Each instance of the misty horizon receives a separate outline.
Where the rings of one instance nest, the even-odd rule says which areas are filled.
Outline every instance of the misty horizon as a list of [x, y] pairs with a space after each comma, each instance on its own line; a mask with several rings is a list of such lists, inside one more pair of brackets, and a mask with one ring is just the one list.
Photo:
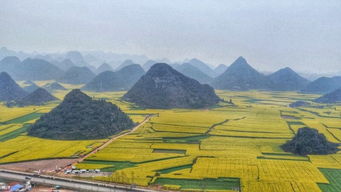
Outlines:
[[341, 1], [325, 1], [303, 2], [288, 1], [284, 2], [270, 1], [258, 3], [251, 1], [231, 1], [227, 3], [220, 1], [203, 1], [199, 2], [189, 1], [136, 1], [61, 1], [55, 2], [34, 0], [22, 2], [4, 0], [2, 4], [0, 14], [0, 46], [17, 51], [45, 53], [57, 53], [75, 50], [82, 52], [91, 51], [102, 51], [122, 54], [143, 55], [151, 59], [161, 59], [166, 58], [174, 62], [179, 62], [193, 58], [197, 58], [213, 66], [221, 64], [229, 65], [240, 56], [245, 57], [252, 66], [260, 71], [272, 72], [285, 67], [289, 67], [301, 73], [329, 73], [341, 71], [341, 22]]

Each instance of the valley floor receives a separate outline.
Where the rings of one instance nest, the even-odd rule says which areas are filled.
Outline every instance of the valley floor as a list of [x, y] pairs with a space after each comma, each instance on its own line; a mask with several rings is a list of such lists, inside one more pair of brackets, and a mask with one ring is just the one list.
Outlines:
[[[122, 110], [129, 114], [135, 122], [142, 122], [147, 115], [154, 114], [152, 118], [142, 126], [130, 133], [116, 139], [99, 151], [87, 156], [90, 152], [109, 140], [65, 141], [56, 141], [26, 136], [26, 128], [42, 114], [52, 109], [57, 104], [19, 108], [8, 108], [0, 105], [0, 163], [5, 163], [43, 159], [68, 158], [77, 158], [88, 157], [83, 161], [75, 166], [80, 169], [100, 169], [104, 172], [111, 172], [111, 176], [90, 178], [98, 180], [176, 190], [204, 191], [239, 191], [286, 192], [295, 191], [318, 192], [341, 191], [341, 153], [330, 155], [320, 155], [298, 156], [285, 152], [279, 147], [292, 137], [299, 128], [307, 126], [317, 129], [326, 136], [329, 141], [341, 143], [341, 106], [319, 105], [300, 108], [288, 108], [288, 104], [298, 100], [312, 100], [319, 95], [308, 95], [290, 92], [263, 92], [259, 91], [237, 92], [217, 91], [218, 95], [226, 100], [232, 100], [235, 105], [221, 103], [214, 108], [202, 110], [177, 109], [169, 110], [158, 110], [142, 109], [119, 100], [124, 92], [106, 93], [86, 93], [97, 98], [104, 98], [120, 106]], [[57, 96], [61, 98], [66, 94], [60, 91]]]

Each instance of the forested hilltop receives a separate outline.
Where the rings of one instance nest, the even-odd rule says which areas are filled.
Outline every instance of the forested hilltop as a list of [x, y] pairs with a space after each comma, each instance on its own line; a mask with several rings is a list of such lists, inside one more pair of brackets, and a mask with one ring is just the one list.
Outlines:
[[123, 130], [132, 128], [134, 124], [132, 120], [114, 104], [101, 100], [94, 100], [90, 97], [82, 92], [77, 88], [66, 95], [62, 103], [55, 108], [50, 112], [42, 116], [29, 130], [29, 135], [39, 137], [52, 139], [67, 140], [97, 139], [106, 138]]

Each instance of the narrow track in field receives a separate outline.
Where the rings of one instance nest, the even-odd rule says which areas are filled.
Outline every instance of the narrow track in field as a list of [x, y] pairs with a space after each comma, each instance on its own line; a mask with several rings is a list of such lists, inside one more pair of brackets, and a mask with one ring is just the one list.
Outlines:
[[96, 148], [92, 151], [90, 152], [86, 155], [78, 159], [74, 164], [75, 164], [79, 163], [83, 161], [87, 158], [101, 150], [106, 147], [110, 144], [117, 139], [129, 134], [133, 132], [142, 126], [147, 122], [154, 116], [156, 115], [152, 114], [151, 115], [147, 115], [143, 121], [137, 125], [132, 129], [126, 132], [119, 135], [114, 136], [110, 139], [100, 146]]

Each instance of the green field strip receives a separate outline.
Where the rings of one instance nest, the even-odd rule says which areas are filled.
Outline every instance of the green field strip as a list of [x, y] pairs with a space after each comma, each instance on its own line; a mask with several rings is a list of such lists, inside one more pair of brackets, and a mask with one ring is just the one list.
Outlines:
[[137, 165], [137, 164], [141, 164], [153, 162], [166, 160], [180, 158], [187, 157], [185, 156], [177, 156], [173, 157], [169, 157], [157, 159], [142, 161], [138, 162], [122, 161], [107, 161], [92, 159], [88, 159], [82, 162], [86, 163], [91, 164], [89, 163], [94, 164], [107, 164], [111, 165], [109, 164], [114, 164], [118, 163], [127, 162]]
[[303, 119], [301, 117], [297, 117], [289, 115], [284, 115], [282, 114], [280, 115], [282, 119], [287, 119], [298, 120]]
[[[149, 128], [156, 132], [165, 133], [172, 133], [187, 134], [192, 134], [203, 135], [200, 133], [193, 132], [181, 131], [183, 132], [175, 131], [169, 131], [155, 130], [155, 129], [151, 127]], [[184, 127], [186, 127], [185, 125]]]
[[225, 129], [223, 130], [219, 129], [219, 131], [228, 132], [236, 132], [251, 133], [262, 133], [277, 134], [282, 134], [286, 132], [275, 132], [261, 131], [251, 131], [237, 130], [225, 130]]
[[[179, 158], [183, 158], [185, 156], [182, 156], [178, 157], [171, 157], [159, 159], [145, 161], [139, 162], [120, 161], [110, 161], [92, 160], [86, 160], [81, 163], [86, 164], [91, 164], [108, 165], [108, 167], [102, 168], [101, 167], [101, 171], [108, 172], [113, 172], [118, 170], [137, 166], [141, 164], [149, 163], [154, 162], [166, 160]], [[174, 168], [170, 168], [168, 169], [172, 169]]]
[[206, 178], [201, 180], [197, 179], [182, 179], [162, 178], [158, 178], [151, 184], [158, 185], [176, 185], [181, 186], [180, 190], [199, 190], [203, 191], [208, 190], [234, 190], [238, 191], [240, 188], [240, 179], [238, 178], [220, 178], [216, 179]]
[[26, 132], [27, 132], [28, 128], [29, 128], [30, 124], [24, 124], [22, 128], [16, 129], [16, 130], [6, 134], [0, 136], [0, 142], [3, 142], [17, 137]]
[[43, 113], [39, 113], [33, 112], [35, 113], [32, 113], [19, 117], [12, 119], [8, 121], [1, 123], [4, 124], [18, 124], [22, 123], [36, 119], [38, 119], [42, 114], [43, 116]]
[[278, 157], [270, 156], [257, 156], [257, 159], [262, 159], [275, 160], [279, 160], [294, 161], [308, 161], [310, 162], [309, 158], [304, 159], [300, 158], [295, 158], [297, 159], [291, 158], [293, 159], [289, 158]]
[[137, 165], [129, 162], [127, 163], [114, 164], [113, 166], [109, 166], [104, 168], [99, 169], [104, 172], [113, 172], [123, 169], [136, 166]]
[[173, 124], [167, 123], [162, 123], [154, 122], [150, 122], [150, 124], [154, 125], [152, 124], [164, 125], [177, 126], [182, 127], [186, 127], [201, 128], [206, 128], [206, 129], [210, 127], [207, 126], [203, 126], [189, 125]]
[[103, 168], [100, 168], [101, 171], [106, 172], [114, 172], [118, 170], [127, 168], [131, 167], [135, 167], [137, 164], [138, 163], [134, 163], [127, 161], [109, 161], [91, 160], [86, 160], [81, 163], [77, 165], [90, 164], [96, 165], [96, 164], [100, 166], [101, 165], [109, 165]]
[[334, 118], [341, 119], [341, 117], [333, 116], [329, 116], [321, 115], [320, 113], [313, 111], [311, 111], [306, 109], [300, 108], [296, 108], [299, 110], [310, 113], [319, 117], [326, 118]]
[[189, 164], [185, 165], [179, 166], [163, 169], [159, 170], [156, 171], [162, 174], [165, 174], [181, 170], [185, 169], [192, 168], [193, 164]]
[[153, 148], [153, 153], [171, 153], [182, 154], [186, 154], [186, 150], [169, 149], [159, 149], [155, 148], [154, 150]]
[[303, 157], [301, 156], [295, 155], [291, 153], [284, 153], [286, 152], [280, 153], [275, 153], [271, 152], [273, 153], [262, 152], [262, 155], [269, 155], [284, 156], [299, 157]]
[[290, 111], [284, 110], [280, 110], [280, 112], [290, 113], [295, 114], [299, 114], [299, 112], [295, 111]]
[[201, 143], [199, 142], [203, 139], [205, 139], [209, 137], [209, 135], [200, 135], [196, 136], [182, 137], [163, 137], [162, 140], [163, 142], [168, 143], [181, 143], [196, 144]]
[[320, 188], [323, 192], [340, 192], [341, 190], [341, 169], [334, 169], [320, 168], [319, 170], [321, 171], [328, 180], [329, 182], [329, 184], [318, 184]]
[[302, 125], [306, 126], [306, 124], [300, 121], [288, 121], [286, 122], [290, 125]]
[[254, 136], [236, 136], [224, 135], [210, 134], [210, 136], [222, 137], [226, 137], [239, 138], [248, 138], [263, 139], [289, 139], [292, 137], [268, 137], [258, 136], [260, 137]]

